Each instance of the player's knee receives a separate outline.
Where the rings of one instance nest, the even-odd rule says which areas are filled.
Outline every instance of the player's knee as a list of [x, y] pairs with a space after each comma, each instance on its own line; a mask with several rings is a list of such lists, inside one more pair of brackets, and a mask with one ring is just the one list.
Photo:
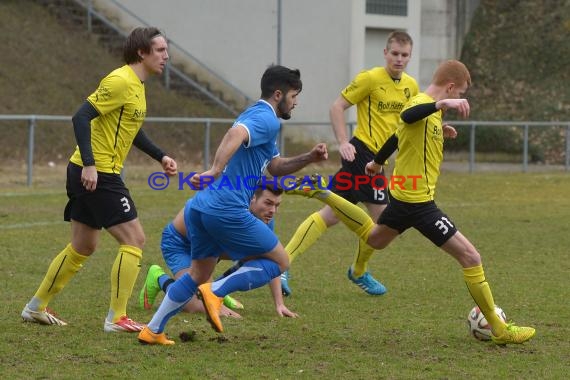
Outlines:
[[339, 220], [337, 216], [331, 211], [332, 212], [321, 212], [320, 215], [327, 227], [331, 227], [339, 223]]
[[145, 243], [146, 243], [146, 237], [144, 233], [139, 233], [141, 234], [137, 234], [137, 235], [135, 238], [136, 243], [138, 247], [143, 248]]
[[467, 247], [465, 250], [464, 256], [464, 260], [467, 265], [466, 267], [471, 267], [476, 266], [481, 264], [481, 257], [478, 251], [475, 249], [471, 247]]
[[143, 249], [146, 241], [146, 237], [143, 231], [136, 231], [128, 236], [126, 240], [126, 241], [122, 243], [125, 244], [137, 247], [141, 249]]
[[80, 242], [72, 242], [72, 247], [74, 251], [83, 256], [88, 256], [92, 255], [95, 251], [97, 247], [97, 242], [91, 241], [82, 241]]
[[367, 244], [373, 248], [379, 250], [386, 248], [390, 243], [392, 239], [384, 235], [377, 227], [377, 225], [374, 225], [368, 235], [368, 239], [366, 241]]
[[460, 264], [464, 267], [473, 267], [481, 264], [481, 257], [478, 251], [473, 247], [469, 245], [464, 245], [458, 250], [453, 254], [452, 254]]
[[282, 273], [286, 271], [290, 268], [290, 263], [288, 262], [286, 263], [278, 263], [279, 269], [280, 269], [280, 273]]
[[208, 282], [210, 279], [211, 274], [205, 272], [201, 270], [197, 270], [194, 266], [189, 269], [189, 273], [195, 283], [200, 284], [198, 285]]
[[388, 244], [388, 242], [387, 242], [380, 237], [375, 237], [377, 236], [370, 235], [368, 241], [367, 239], [367, 244], [373, 248], [379, 250], [384, 249]]

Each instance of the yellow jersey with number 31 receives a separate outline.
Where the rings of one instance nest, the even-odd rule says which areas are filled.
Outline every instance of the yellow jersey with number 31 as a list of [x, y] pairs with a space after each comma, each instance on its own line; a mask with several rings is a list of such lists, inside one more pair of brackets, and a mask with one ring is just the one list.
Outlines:
[[[130, 66], [125, 65], [113, 71], [100, 81], [99, 88], [87, 98], [100, 115], [91, 121], [91, 143], [96, 169], [101, 172], [119, 174], [136, 135], [141, 127], [146, 115], [146, 102], [144, 85]], [[83, 166], [79, 150], [78, 146], [69, 160], [78, 165]]]
[[419, 90], [415, 79], [403, 72], [400, 80], [393, 80], [384, 67], [376, 67], [369, 70], [361, 71], [341, 93], [345, 100], [352, 104], [357, 106], [357, 126], [353, 135], [364, 143], [372, 152], [376, 153], [384, 143], [395, 131], [400, 121], [399, 115], [410, 98], [418, 94]]
[[[403, 202], [416, 203], [431, 201], [434, 197], [436, 184], [439, 176], [441, 163], [443, 159], [443, 148], [444, 142], [442, 124], [442, 111], [438, 110], [427, 117], [411, 124], [402, 123], [397, 129], [398, 145], [398, 152], [395, 162], [390, 190], [390, 195]], [[404, 110], [420, 104], [432, 103], [436, 100], [424, 93], [420, 93], [409, 101]]]

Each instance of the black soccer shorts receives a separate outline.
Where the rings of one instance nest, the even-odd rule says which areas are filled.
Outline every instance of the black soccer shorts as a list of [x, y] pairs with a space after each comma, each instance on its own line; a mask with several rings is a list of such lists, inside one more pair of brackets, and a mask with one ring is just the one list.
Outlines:
[[384, 174], [384, 169], [375, 177], [374, 184], [369, 181], [373, 178], [366, 175], [365, 170], [366, 164], [374, 159], [375, 155], [364, 143], [357, 138], [353, 137], [349, 142], [355, 146], [356, 151], [355, 160], [351, 162], [341, 159], [342, 166], [340, 170], [335, 174], [331, 182], [330, 190], [345, 199], [354, 204], [361, 202], [365, 202], [375, 204], [388, 204], [388, 184]]
[[456, 227], [449, 217], [438, 208], [434, 201], [419, 203], [413, 203], [403, 202], [391, 197], [390, 202], [379, 218], [378, 224], [383, 224], [402, 233], [407, 229], [412, 227], [416, 229], [437, 246], [440, 247], [452, 237], [457, 231]]
[[69, 199], [64, 212], [64, 220], [69, 221], [72, 219], [96, 229], [107, 228], [130, 221], [137, 218], [137, 210], [128, 190], [121, 178], [119, 174], [111, 174], [98, 172], [98, 177], [96, 189], [91, 192], [86, 190], [81, 182], [81, 175], [82, 167], [70, 162], [67, 168], [67, 178], [66, 187], [68, 198]]

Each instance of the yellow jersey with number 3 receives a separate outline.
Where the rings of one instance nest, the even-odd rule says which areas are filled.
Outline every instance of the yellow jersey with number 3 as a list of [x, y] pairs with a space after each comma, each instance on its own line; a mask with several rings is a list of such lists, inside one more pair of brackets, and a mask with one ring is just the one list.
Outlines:
[[418, 94], [419, 90], [415, 79], [403, 72], [401, 79], [397, 80], [392, 79], [384, 67], [377, 67], [359, 73], [341, 93], [345, 100], [352, 104], [357, 106], [357, 126], [353, 135], [363, 142], [372, 152], [376, 153], [384, 143], [395, 131], [400, 121], [399, 115], [410, 98]]
[[[402, 123], [397, 129], [398, 145], [398, 151], [391, 181], [390, 195], [403, 202], [416, 203], [425, 202], [433, 200], [437, 181], [439, 176], [441, 163], [443, 159], [443, 148], [444, 142], [442, 124], [442, 111], [438, 110], [429, 116], [411, 124]], [[409, 101], [404, 110], [419, 104], [432, 103], [436, 101], [426, 93], [420, 93]]]
[[[91, 143], [96, 169], [101, 172], [119, 174], [136, 135], [141, 127], [146, 115], [146, 102], [144, 85], [130, 66], [126, 65], [113, 71], [100, 81], [99, 88], [87, 98], [100, 115], [91, 121]], [[78, 165], [83, 166], [79, 150], [77, 146], [74, 153], [69, 160]]]

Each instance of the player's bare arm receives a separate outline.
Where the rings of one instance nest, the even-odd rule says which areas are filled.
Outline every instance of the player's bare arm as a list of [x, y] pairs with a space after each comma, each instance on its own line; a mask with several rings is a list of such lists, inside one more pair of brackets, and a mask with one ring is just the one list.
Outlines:
[[452, 126], [448, 124], [443, 124], [442, 126], [443, 134], [444, 138], [449, 139], [454, 139], [456, 138], [458, 134], [455, 128]]
[[470, 112], [470, 106], [467, 99], [443, 99], [436, 102], [436, 108], [439, 109], [446, 110], [451, 109], [455, 109], [460, 117], [467, 118]]
[[269, 284], [272, 296], [274, 300], [275, 308], [278, 315], [282, 317], [289, 317], [294, 318], [299, 317], [297, 313], [291, 311], [285, 306], [282, 293], [281, 286], [280, 278], [276, 277], [271, 280]]
[[81, 181], [86, 190], [90, 191], [94, 191], [96, 188], [98, 177], [97, 171], [95, 166], [91, 166], [87, 166], [83, 167], [81, 175]]
[[274, 176], [281, 176], [293, 173], [312, 163], [323, 161], [328, 159], [328, 153], [326, 143], [320, 143], [313, 147], [311, 151], [294, 157], [277, 157], [272, 160], [267, 168], [270, 174]]
[[331, 122], [336, 139], [339, 145], [339, 152], [342, 158], [348, 161], [353, 161], [355, 157], [356, 151], [355, 147], [349, 142], [345, 119], [345, 110], [353, 106], [344, 97], [340, 96], [332, 103], [329, 114]]
[[98, 177], [92, 150], [91, 141], [91, 120], [99, 116], [98, 112], [95, 108], [89, 101], [85, 101], [76, 113], [72, 118], [74, 132], [77, 144], [80, 150], [83, 164], [83, 169], [81, 175], [81, 181], [86, 190], [90, 191], [94, 191], [97, 185]]
[[240, 124], [229, 129], [224, 136], [216, 152], [212, 167], [208, 170], [200, 174], [196, 174], [191, 178], [191, 182], [196, 188], [200, 188], [201, 183], [205, 183], [199, 179], [203, 177], [217, 178], [221, 173], [231, 158], [242, 144], [249, 142], [249, 135], [245, 127]]
[[162, 166], [165, 174], [169, 176], [175, 176], [177, 173], [177, 165], [176, 161], [172, 158], [168, 156], [164, 156], [161, 161]]
[[382, 165], [379, 164], [374, 161], [371, 161], [367, 163], [365, 169], [365, 174], [371, 176], [372, 176], [376, 175], [382, 171]]
[[397, 150], [398, 146], [398, 138], [396, 134], [390, 136], [379, 150], [373, 160], [366, 164], [365, 171], [367, 175], [373, 176], [381, 172], [383, 166], [390, 156]]

